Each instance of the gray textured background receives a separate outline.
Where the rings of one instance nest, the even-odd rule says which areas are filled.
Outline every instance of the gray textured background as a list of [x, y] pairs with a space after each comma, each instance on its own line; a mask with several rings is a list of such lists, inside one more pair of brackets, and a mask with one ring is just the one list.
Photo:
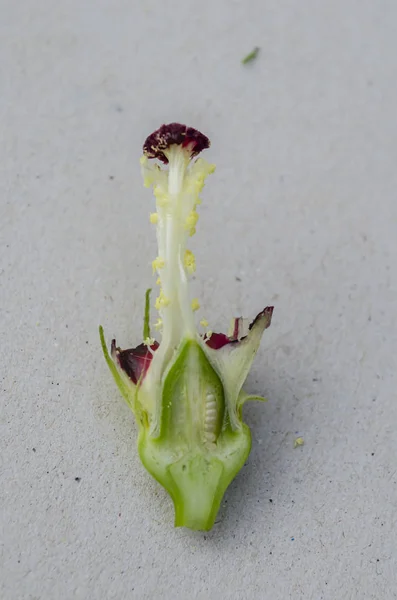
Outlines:
[[[2, 600], [211, 599], [396, 599], [397, 445], [396, 361], [397, 71], [395, 0], [271, 0], [241, 1], [67, 0], [2, 0], [0, 29], [1, 207], [1, 393]], [[267, 303], [276, 305], [272, 327], [267, 331], [246, 389], [268, 396], [267, 405], [251, 404], [244, 412], [255, 438], [250, 459], [227, 493], [217, 524], [209, 534], [173, 529], [171, 501], [141, 466], [135, 449], [136, 431], [132, 416], [120, 398], [101, 355], [97, 331], [99, 323], [124, 346], [140, 342], [143, 292], [152, 282], [150, 262], [156, 253], [154, 234], [147, 217], [154, 204], [150, 192], [142, 187], [139, 162], [143, 139], [161, 123], [176, 119], [202, 129], [213, 141], [206, 157], [218, 165], [204, 192], [198, 235], [193, 239], [199, 268], [193, 289], [205, 307], [203, 313], [215, 329], [226, 327], [232, 314], [252, 316]], [[243, 67], [240, 59], [257, 44], [262, 50], [256, 62]], [[305, 447], [292, 449], [295, 436], [303, 435]]]

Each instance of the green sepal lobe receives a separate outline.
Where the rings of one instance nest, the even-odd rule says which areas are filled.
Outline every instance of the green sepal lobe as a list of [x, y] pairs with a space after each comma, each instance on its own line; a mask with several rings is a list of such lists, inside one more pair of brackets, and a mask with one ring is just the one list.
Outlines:
[[118, 370], [108, 351], [104, 336], [104, 331], [102, 326], [99, 326], [99, 332], [101, 344], [102, 349], [104, 357], [108, 366], [119, 389], [123, 397], [130, 408], [133, 409], [131, 399], [131, 393]]

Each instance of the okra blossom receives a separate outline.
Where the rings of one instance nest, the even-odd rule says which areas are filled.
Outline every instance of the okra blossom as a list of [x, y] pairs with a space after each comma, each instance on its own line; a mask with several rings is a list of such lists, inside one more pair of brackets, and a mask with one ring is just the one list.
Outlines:
[[199, 323], [208, 331], [199, 334], [196, 324], [196, 312], [199, 307], [198, 300], [190, 298], [189, 281], [196, 268], [194, 255], [188, 247], [189, 238], [195, 234], [198, 217], [199, 196], [208, 175], [214, 172], [215, 166], [196, 156], [210, 145], [208, 138], [197, 130], [176, 123], [162, 126], [145, 140], [141, 164], [145, 187], [152, 187], [156, 201], [156, 210], [150, 214], [150, 222], [156, 226], [158, 252], [151, 265], [157, 278], [158, 292], [155, 306], [159, 314], [155, 327], [161, 337], [159, 342], [151, 337], [149, 322], [150, 289], [146, 294], [143, 342], [133, 349], [121, 350], [113, 339], [109, 356], [101, 327], [100, 334], [105, 358], [123, 396], [134, 413], [139, 426], [138, 449], [143, 464], [170, 494], [175, 506], [175, 525], [207, 530], [212, 527], [225, 490], [243, 465], [251, 449], [251, 432], [242, 419], [242, 405], [249, 399], [264, 400], [258, 396], [249, 396], [242, 389], [265, 329], [270, 325], [273, 307], [265, 307], [250, 324], [243, 318], [233, 318], [228, 334], [210, 332], [206, 318]]

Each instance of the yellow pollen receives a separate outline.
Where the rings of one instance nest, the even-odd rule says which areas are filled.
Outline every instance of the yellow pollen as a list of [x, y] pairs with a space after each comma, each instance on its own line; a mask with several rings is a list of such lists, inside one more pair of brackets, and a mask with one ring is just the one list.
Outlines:
[[195, 311], [199, 310], [200, 306], [199, 302], [197, 298], [194, 298], [191, 303], [191, 307], [193, 311]]
[[160, 290], [159, 296], [157, 298], [155, 304], [155, 308], [158, 310], [160, 310], [164, 308], [170, 304], [170, 300], [169, 299], [165, 297], [163, 290]]
[[152, 346], [155, 342], [155, 339], [153, 338], [147, 337], [142, 343], [148, 347]]
[[185, 250], [184, 264], [189, 274], [195, 273], [196, 269], [196, 263], [194, 255], [190, 250]]
[[160, 207], [164, 207], [167, 203], [168, 199], [167, 195], [158, 184], [154, 188], [154, 194]]
[[210, 339], [213, 333], [211, 330], [207, 330], [209, 331], [206, 334], [206, 338], [204, 339], [208, 340]]
[[190, 230], [195, 227], [199, 218], [199, 216], [196, 210], [192, 210], [188, 216], [186, 220], [185, 226], [187, 230]]
[[293, 447], [296, 448], [304, 445], [304, 439], [301, 437], [299, 437], [294, 440], [294, 442]]
[[161, 285], [161, 280], [159, 276], [156, 281], [156, 285]]
[[207, 328], [209, 324], [207, 320], [206, 319], [202, 319], [200, 322], [200, 325], [205, 328]]
[[157, 257], [156, 259], [152, 261], [152, 264], [153, 274], [158, 270], [162, 269], [165, 265], [165, 261], [161, 257]]
[[205, 181], [204, 178], [200, 177], [196, 182], [196, 189], [197, 193], [200, 193], [202, 190], [204, 186]]
[[150, 223], [155, 224], [157, 224], [159, 218], [158, 213], [151, 213], [150, 216]]

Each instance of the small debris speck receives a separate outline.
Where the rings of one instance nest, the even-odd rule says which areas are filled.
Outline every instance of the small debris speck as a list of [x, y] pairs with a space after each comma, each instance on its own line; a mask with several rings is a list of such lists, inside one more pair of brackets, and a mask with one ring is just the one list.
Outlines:
[[294, 541], [296, 539], [293, 537], [291, 537], [291, 541]]
[[371, 456], [374, 456], [375, 454], [375, 452], [373, 452], [372, 451]]
[[35, 452], [36, 452], [36, 448], [32, 448], [32, 451]]
[[274, 501], [271, 499], [269, 499], [269, 502], [272, 503]]
[[251, 62], [257, 58], [260, 49], [258, 48], [260, 47], [255, 47], [253, 50], [242, 59], [242, 64], [246, 64], [250, 62]]
[[304, 439], [301, 437], [297, 437], [294, 441], [293, 447], [296, 448], [304, 445]]
[[79, 482], [81, 479], [81, 477], [75, 477], [75, 481]]
[[110, 175], [109, 178], [109, 180], [114, 180], [114, 176], [112, 175]]

